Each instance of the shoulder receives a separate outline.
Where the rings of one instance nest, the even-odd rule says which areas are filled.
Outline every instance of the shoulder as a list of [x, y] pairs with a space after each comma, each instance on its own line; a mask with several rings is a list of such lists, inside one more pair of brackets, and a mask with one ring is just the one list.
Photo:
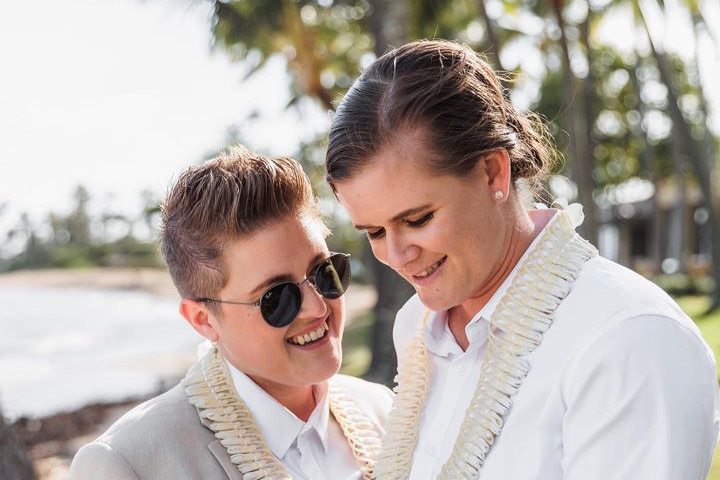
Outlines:
[[116, 421], [99, 439], [109, 443], [122, 443], [126, 440], [131, 442], [142, 441], [152, 433], [159, 435], [166, 433], [170, 430], [181, 429], [178, 424], [186, 419], [197, 416], [196, 411], [188, 401], [181, 383], [168, 391], [133, 408]]
[[631, 313], [627, 314], [620, 313], [595, 330], [582, 342], [576, 345], [572, 360], [563, 372], [563, 393], [568, 405], [609, 402], [621, 405], [637, 405], [664, 418], [683, 418], [701, 430], [713, 426], [718, 407], [717, 372], [714, 354], [690, 319], [664, 313]]
[[[190, 404], [184, 390], [185, 382], [181, 382], [169, 391], [137, 406], [125, 414], [97, 439], [81, 449], [72, 463], [72, 480], [87, 480], [99, 478], [114, 480], [160, 479], [175, 480], [197, 478], [218, 478], [222, 468], [210, 446], [216, 440], [212, 431], [205, 427], [195, 407]], [[103, 471], [104, 475], [97, 475], [95, 471]]]
[[169, 438], [175, 438], [184, 431], [187, 435], [187, 422], [185, 417], [195, 411], [187, 401], [182, 386], [178, 384], [167, 392], [142, 403], [126, 413], [108, 428], [102, 435], [79, 450], [73, 459], [70, 471], [70, 480], [98, 478], [130, 480], [143, 477], [140, 473], [151, 460], [146, 457], [153, 452], [158, 453], [158, 445], [166, 444]]
[[341, 374], [337, 374], [331, 378], [331, 385], [340, 387], [345, 393], [357, 406], [361, 411], [369, 416], [375, 421], [376, 425], [382, 426], [386, 419], [392, 404], [393, 394], [390, 389], [381, 384], [371, 382], [358, 378]]
[[139, 478], [134, 469], [125, 457], [106, 443], [97, 440], [82, 447], [75, 456], [71, 465], [68, 480], [82, 480], [100, 478], [111, 480], [135, 480]]
[[673, 380], [672, 384], [682, 384], [686, 380], [703, 378], [702, 382], [715, 382], [715, 362], [713, 353], [703, 339], [697, 326], [662, 289], [638, 274], [604, 258], [598, 257], [586, 262], [570, 292], [557, 309], [555, 322], [547, 334], [548, 347], [553, 346], [553, 352], [546, 351], [545, 355], [557, 356], [562, 363], [567, 362], [564, 377], [579, 388], [585, 378], [590, 381], [603, 373], [614, 379], [653, 378], [660, 382], [676, 378], [680, 383]]
[[158, 428], [165, 430], [176, 428], [177, 423], [172, 419], [176, 420], [180, 417], [186, 417], [190, 415], [196, 415], [195, 409], [188, 401], [182, 383], [179, 383], [168, 391], [137, 406], [118, 419], [103, 435], [104, 438], [114, 438], [139, 431]]
[[602, 257], [596, 257], [586, 263], [572, 287], [571, 292], [566, 299], [568, 303], [575, 302], [599, 307], [603, 311], [607, 309], [621, 310], [625, 311], [628, 317], [643, 314], [661, 314], [684, 319], [686, 316], [669, 295], [654, 283], [635, 272], [623, 266]]
[[[614, 438], [637, 439], [636, 449], [646, 448], [666, 454], [681, 451], [711, 457], [718, 438], [719, 403], [716, 368], [713, 353], [700, 337], [675, 319], [660, 315], [640, 315], [624, 319], [603, 330], [580, 349], [573, 363], [563, 372], [562, 395], [566, 409], [569, 444], [582, 445], [597, 431], [617, 432], [606, 436]], [[680, 455], [678, 463], [690, 459]], [[647, 431], [655, 432], [648, 438]], [[681, 475], [672, 478], [687, 478]]]
[[576, 341], [581, 342], [615, 328], [622, 328], [621, 324], [636, 317], [664, 317], [670, 322], [662, 328], [669, 329], [675, 328], [690, 331], [700, 339], [699, 330], [692, 320], [684, 313], [673, 299], [654, 283], [629, 269], [601, 257], [596, 257], [585, 264], [578, 277], [572, 285], [570, 292], [556, 310], [557, 331], [575, 332]]

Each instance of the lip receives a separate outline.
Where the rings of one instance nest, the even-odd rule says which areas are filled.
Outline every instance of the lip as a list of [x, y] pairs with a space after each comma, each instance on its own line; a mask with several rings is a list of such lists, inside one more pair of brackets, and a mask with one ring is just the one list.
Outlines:
[[420, 277], [415, 274], [411, 275], [412, 283], [419, 286], [424, 286], [434, 281], [443, 269], [443, 267], [447, 259], [447, 256], [443, 256], [442, 258], [434, 262], [429, 266], [419, 271], [418, 274], [421, 273], [434, 265], [438, 264], [435, 270], [430, 274], [424, 277]]
[[304, 329], [294, 333], [287, 335], [286, 340], [288, 340], [293, 337], [301, 335], [304, 335], [316, 330], [321, 327], [326, 321], [329, 327], [330, 325], [330, 317], [329, 313], [326, 317], [322, 318], [315, 323], [309, 325]]
[[308, 344], [300, 345], [289, 342], [286, 342], [286, 344], [298, 349], [305, 350], [312, 350], [320, 348], [328, 343], [330, 339], [331, 330], [328, 330], [325, 335], [325, 336], [320, 339]]
[[[333, 326], [331, 322], [331, 316], [329, 313], [327, 316], [315, 323], [308, 326], [304, 329], [300, 331], [287, 336], [285, 340], [285, 343], [290, 346], [305, 350], [311, 350], [319, 347], [327, 343], [333, 330]], [[290, 338], [307, 334], [320, 328], [325, 323], [327, 323], [328, 329], [324, 336], [320, 339], [313, 342], [302, 345], [297, 344], [290, 341]]]

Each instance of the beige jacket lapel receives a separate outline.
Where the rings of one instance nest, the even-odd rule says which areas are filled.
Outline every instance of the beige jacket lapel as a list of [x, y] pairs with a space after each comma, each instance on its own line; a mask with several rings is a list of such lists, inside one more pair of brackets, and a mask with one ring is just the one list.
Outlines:
[[[231, 462], [230, 457], [226, 449], [219, 440], [216, 439], [208, 444], [208, 449], [226, 473], [228, 480], [243, 480], [243, 477], [236, 465]], [[209, 427], [210, 420], [205, 418], [200, 418], [202, 425], [212, 433]]]

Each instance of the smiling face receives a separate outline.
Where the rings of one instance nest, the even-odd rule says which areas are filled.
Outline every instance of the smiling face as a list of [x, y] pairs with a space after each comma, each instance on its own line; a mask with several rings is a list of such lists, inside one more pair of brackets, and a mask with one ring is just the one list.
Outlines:
[[[413, 286], [426, 306], [433, 310], [443, 310], [468, 302], [485, 302], [505, 278], [514, 265], [523, 226], [518, 224], [517, 200], [514, 195], [507, 201], [510, 192], [509, 161], [503, 151], [495, 151], [485, 155], [470, 172], [462, 177], [434, 173], [424, 166], [431, 153], [424, 143], [421, 130], [416, 130], [379, 149], [350, 179], [334, 183], [335, 191], [357, 228], [366, 231], [376, 258], [396, 271]], [[495, 197], [497, 190], [503, 193], [502, 200]]]
[[217, 298], [236, 302], [255, 302], [269, 288], [281, 282], [289, 281], [301, 284], [302, 304], [297, 317], [287, 326], [280, 328], [270, 326], [263, 318], [259, 307], [250, 305], [217, 304], [217, 314], [201, 303], [186, 300], [186, 311], [199, 306], [206, 315], [206, 322], [190, 322], [204, 337], [218, 340], [218, 348], [229, 362], [270, 393], [289, 387], [301, 387], [320, 383], [335, 374], [340, 366], [342, 358], [341, 342], [344, 325], [344, 302], [342, 298], [330, 300], [322, 297], [309, 282], [303, 281], [314, 266], [330, 255], [324, 238], [325, 228], [318, 219], [307, 216], [299, 218], [291, 215], [278, 220], [250, 235], [225, 246], [222, 260], [229, 277]]

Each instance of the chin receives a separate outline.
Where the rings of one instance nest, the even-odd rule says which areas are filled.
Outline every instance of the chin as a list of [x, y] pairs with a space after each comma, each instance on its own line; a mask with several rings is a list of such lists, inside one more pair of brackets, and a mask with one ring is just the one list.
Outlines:
[[312, 375], [305, 376], [303, 384], [307, 385], [313, 385], [322, 383], [328, 380], [339, 371], [340, 363], [335, 364], [330, 364], [319, 367]]
[[333, 361], [327, 364], [327, 368], [322, 370], [327, 374], [327, 378], [329, 378], [336, 374], [340, 369], [342, 362], [342, 354], [337, 355], [339, 356], [333, 358]]
[[423, 295], [422, 293], [418, 292], [419, 297], [424, 306], [432, 311], [442, 311], [447, 310], [453, 306], [447, 299], [441, 298], [431, 295]]

